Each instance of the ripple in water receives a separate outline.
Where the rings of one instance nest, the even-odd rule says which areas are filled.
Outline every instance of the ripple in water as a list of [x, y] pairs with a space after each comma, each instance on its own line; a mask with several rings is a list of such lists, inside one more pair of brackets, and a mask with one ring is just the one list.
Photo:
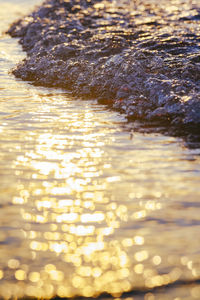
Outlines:
[[[88, 297], [107, 292], [120, 299], [121, 292], [125, 292], [123, 299], [198, 299], [200, 294], [198, 283], [200, 277], [199, 250], [198, 234], [200, 229], [199, 212], [200, 207], [199, 203], [200, 193], [199, 187], [200, 169], [199, 149], [190, 150], [184, 147], [181, 140], [156, 134], [130, 133], [131, 124], [127, 124], [124, 117], [107, 110], [93, 101], [84, 101], [71, 99], [70, 95], [60, 90], [37, 88], [17, 80], [6, 72], [24, 56], [15, 40], [2, 35], [0, 41], [1, 62], [0, 107], [0, 177], [1, 181], [0, 226], [0, 295], [4, 298], [32, 296], [50, 298], [56, 295], [61, 297], [79, 295]], [[16, 18], [15, 7], [20, 8], [20, 1], [15, 1], [16, 7], [10, 0], [6, 5]], [[7, 24], [4, 20], [5, 10], [1, 10], [1, 21], [3, 30]], [[168, 287], [160, 289], [163, 285]]]

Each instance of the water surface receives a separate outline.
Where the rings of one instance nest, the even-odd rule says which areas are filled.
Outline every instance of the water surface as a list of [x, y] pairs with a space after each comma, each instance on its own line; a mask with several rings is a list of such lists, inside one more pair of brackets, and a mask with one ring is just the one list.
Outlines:
[[[0, 186], [1, 193], [0, 213], [0, 295], [8, 300], [11, 296], [24, 297], [30, 296], [50, 298], [56, 295], [61, 297], [79, 295], [87, 297], [107, 292], [119, 299], [121, 292], [133, 291], [122, 299], [143, 299], [147, 300], [162, 299], [200, 299], [200, 289], [198, 282], [200, 275], [200, 243], [198, 238], [200, 227], [200, 191], [199, 187], [200, 173], [200, 149], [185, 149], [183, 140], [158, 134], [142, 134], [131, 130], [134, 124], [127, 124], [125, 117], [109, 110], [95, 101], [84, 101], [80, 99], [73, 99], [66, 91], [34, 87], [13, 77], [8, 71], [25, 56], [17, 42], [3, 33], [11, 22], [41, 1], [0, 1], [0, 18], [1, 35], [0, 40]], [[162, 291], [157, 287], [166, 286]], [[174, 287], [173, 282], [179, 282]]]

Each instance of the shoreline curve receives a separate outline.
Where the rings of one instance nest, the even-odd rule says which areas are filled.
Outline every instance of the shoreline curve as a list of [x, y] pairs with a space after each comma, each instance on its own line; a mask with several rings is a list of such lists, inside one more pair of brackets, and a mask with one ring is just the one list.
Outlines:
[[47, 0], [30, 15], [14, 23], [7, 32], [12, 36], [20, 38], [20, 42], [27, 53], [27, 58], [13, 70], [13, 74], [17, 77], [30, 81], [34, 84], [50, 87], [57, 87], [72, 91], [73, 95], [88, 98], [96, 98], [101, 102], [125, 113], [129, 120], [139, 120], [148, 124], [154, 122], [159, 125], [164, 126], [179, 135], [189, 135], [200, 136], [200, 35], [197, 30], [200, 26], [200, 7], [197, 0], [188, 2], [187, 8], [178, 5], [172, 8], [170, 1], [164, 0], [156, 1], [144, 0], [127, 1], [91, 0]]

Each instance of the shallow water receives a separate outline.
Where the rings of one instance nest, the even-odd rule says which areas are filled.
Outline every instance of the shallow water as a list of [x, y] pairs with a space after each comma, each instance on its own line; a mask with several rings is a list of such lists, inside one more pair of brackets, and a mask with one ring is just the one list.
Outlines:
[[[11, 22], [20, 16], [20, 11], [27, 12], [37, 1], [0, 1], [0, 26], [1, 30], [0, 45], [0, 168], [1, 185], [0, 220], [0, 295], [8, 300], [11, 296], [24, 297], [30, 296], [49, 298], [55, 295], [64, 296], [82, 295], [86, 297], [97, 295], [105, 291], [119, 298], [121, 292], [133, 291], [124, 295], [122, 299], [143, 299], [147, 300], [162, 299], [200, 299], [200, 291], [198, 283], [200, 276], [200, 243], [198, 238], [200, 227], [199, 215], [200, 211], [200, 191], [199, 187], [200, 173], [200, 149], [186, 149], [182, 140], [157, 134], [142, 134], [131, 130], [134, 124], [127, 124], [125, 117], [109, 110], [93, 101], [83, 101], [79, 99], [72, 99], [66, 91], [36, 87], [16, 79], [8, 71], [25, 56], [17, 42], [3, 33]], [[158, 287], [169, 285], [161, 290]], [[177, 281], [178, 285], [171, 285]]]

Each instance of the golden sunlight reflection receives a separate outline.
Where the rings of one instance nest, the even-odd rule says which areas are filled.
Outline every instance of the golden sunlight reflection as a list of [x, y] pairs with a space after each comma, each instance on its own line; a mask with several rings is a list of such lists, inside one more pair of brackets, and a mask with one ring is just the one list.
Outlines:
[[[164, 238], [159, 238], [159, 234], [152, 237], [151, 233], [155, 225], [157, 214], [163, 212], [162, 208], [166, 205], [163, 201], [164, 195], [162, 189], [154, 191], [149, 189], [143, 189], [137, 182], [123, 187], [123, 171], [113, 174], [111, 161], [104, 148], [114, 140], [110, 132], [94, 130], [94, 114], [86, 110], [81, 119], [77, 113], [71, 117], [72, 129], [67, 137], [63, 134], [58, 134], [53, 131], [48, 133], [34, 132], [34, 147], [28, 148], [24, 154], [19, 154], [13, 164], [14, 169], [23, 170], [25, 178], [30, 180], [21, 182], [17, 187], [18, 195], [13, 196], [12, 203], [20, 208], [20, 213], [24, 222], [23, 228], [24, 244], [27, 251], [27, 259], [33, 267], [21, 262], [17, 257], [10, 258], [7, 264], [10, 271], [14, 270], [14, 276], [17, 281], [25, 284], [25, 295], [30, 296], [35, 296], [33, 289], [37, 289], [38, 297], [51, 297], [56, 294], [62, 297], [70, 297], [78, 294], [88, 297], [104, 292], [110, 293], [114, 296], [118, 296], [122, 293], [130, 290], [134, 284], [137, 289], [145, 285], [147, 289], [166, 285], [175, 281], [182, 276], [182, 271], [177, 265], [177, 257], [172, 257], [168, 261], [165, 253], [153, 248], [154, 243], [162, 243], [163, 239], [166, 241], [169, 233], [161, 231]], [[199, 271], [194, 267], [192, 261], [183, 256], [181, 262], [194, 278]], [[59, 125], [61, 133], [65, 125], [64, 120], [66, 116], [62, 115]], [[141, 173], [142, 178], [148, 177], [150, 173], [146, 170]], [[163, 274], [160, 270], [171, 264], [171, 268]], [[149, 219], [148, 226], [140, 227], [141, 222]], [[139, 163], [144, 159], [139, 151], [137, 157]], [[4, 278], [4, 272], [0, 271], [0, 277]], [[129, 178], [130, 182], [134, 177], [132, 173]], [[33, 135], [26, 138], [32, 141]], [[37, 267], [38, 258], [40, 262]], [[125, 197], [126, 201], [121, 201]]]
[[[25, 222], [24, 231], [32, 260], [36, 261], [39, 254], [40, 260], [44, 257], [43, 268], [31, 270], [22, 267], [19, 261], [14, 258], [9, 260], [8, 265], [10, 269], [15, 269], [15, 278], [19, 281], [30, 282], [26, 290], [27, 297], [33, 294], [31, 285], [36, 286], [38, 290], [42, 287], [46, 292], [46, 287], [52, 280], [53, 284], [49, 291], [50, 297], [55, 291], [59, 295], [71, 296], [78, 293], [88, 296], [105, 291], [114, 294], [129, 290], [131, 286], [129, 281], [130, 273], [130, 260], [125, 250], [136, 245], [143, 245], [145, 239], [141, 236], [135, 236], [117, 241], [113, 237], [121, 222], [127, 221], [127, 207], [110, 199], [108, 192], [109, 186], [120, 182], [121, 176], [110, 175], [111, 165], [103, 150], [104, 142], [101, 142], [105, 135], [102, 130], [93, 132], [94, 124], [94, 113], [86, 111], [82, 118], [75, 114], [73, 116], [72, 132], [67, 138], [62, 134], [39, 133], [34, 135], [35, 147], [29, 150], [23, 155], [19, 155], [14, 163], [13, 167], [17, 169], [32, 170], [30, 175], [32, 179], [28, 185], [18, 185], [19, 196], [13, 196], [13, 204], [21, 206], [21, 215]], [[66, 267], [71, 276], [66, 278]], [[54, 286], [57, 281], [59, 284], [56, 291]], [[108, 137], [106, 143], [110, 143]], [[49, 257], [46, 263], [45, 257]], [[77, 131], [82, 133], [77, 135]], [[103, 168], [98, 167], [103, 164]], [[78, 142], [80, 146], [76, 147]]]

